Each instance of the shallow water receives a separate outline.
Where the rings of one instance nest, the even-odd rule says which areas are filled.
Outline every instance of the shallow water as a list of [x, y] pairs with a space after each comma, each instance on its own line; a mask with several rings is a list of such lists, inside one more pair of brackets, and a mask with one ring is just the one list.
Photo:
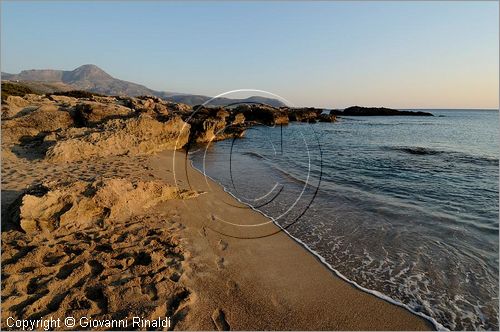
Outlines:
[[344, 276], [363, 287], [378, 291], [430, 317], [449, 329], [498, 329], [498, 286], [499, 118], [498, 111], [434, 110], [435, 117], [344, 117], [337, 123], [300, 124], [273, 128], [261, 126], [248, 129], [245, 139], [221, 141], [191, 154], [194, 166], [219, 182], [235, 196], [272, 217], [293, 236], [304, 242]]

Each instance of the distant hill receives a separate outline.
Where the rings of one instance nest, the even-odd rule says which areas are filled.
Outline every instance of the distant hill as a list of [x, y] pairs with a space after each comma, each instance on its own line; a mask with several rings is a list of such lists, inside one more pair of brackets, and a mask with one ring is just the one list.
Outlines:
[[[34, 69], [30, 70], [24, 70], [17, 74], [2, 73], [2, 80], [19, 81], [37, 90], [43, 90], [46, 92], [76, 90], [81, 90], [108, 95], [126, 95], [130, 96], [153, 95], [171, 101], [185, 103], [189, 105], [199, 105], [211, 99], [211, 97], [199, 95], [181, 94], [163, 91], [158, 91], [150, 89], [142, 85], [114, 78], [96, 65], [91, 64], [87, 64], [70, 71], [46, 69], [38, 70]], [[208, 105], [216, 106], [220, 106], [238, 102], [249, 102], [264, 103], [276, 107], [285, 106], [281, 101], [274, 99], [255, 96], [244, 99], [237, 99], [219, 98]]]
[[213, 98], [209, 97], [200, 95], [174, 95], [169, 97], [165, 97], [164, 99], [175, 102], [188, 104], [189, 105], [200, 105], [206, 102], [210, 101], [206, 106], [225, 106], [233, 104], [248, 103], [266, 104], [272, 106], [276, 107], [287, 106], [280, 101], [276, 99], [269, 98], [257, 96], [254, 96], [242, 99], [234, 99], [226, 98], [222, 97], [211, 100]]
[[61, 83], [76, 90], [82, 90], [110, 95], [128, 95], [132, 96], [145, 95], [157, 95], [157, 92], [141, 85], [114, 78], [110, 75], [95, 65], [88, 64], [79, 67], [71, 71], [45, 69], [41, 70], [26, 70], [22, 71], [18, 74], [8, 74], [2, 73], [2, 79], [7, 79], [13, 81], [29, 82], [29, 81], [49, 83]]

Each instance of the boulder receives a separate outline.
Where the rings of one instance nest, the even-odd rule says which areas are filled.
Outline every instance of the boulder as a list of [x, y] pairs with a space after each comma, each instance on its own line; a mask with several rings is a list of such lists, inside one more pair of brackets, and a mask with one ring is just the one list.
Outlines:
[[208, 118], [204, 119], [201, 119], [199, 123], [193, 126], [193, 137], [195, 141], [199, 143], [206, 142], [210, 142], [216, 139], [217, 135], [221, 133], [225, 129], [226, 125], [225, 119], [221, 118]]
[[101, 225], [108, 221], [121, 220], [142, 212], [163, 201], [174, 199], [187, 199], [196, 196], [200, 193], [185, 190], [181, 190], [177, 187], [168, 185], [159, 180], [130, 182], [130, 180], [119, 178], [112, 178], [93, 182], [81, 181], [76, 181], [68, 183], [60, 182], [48, 182], [34, 185], [24, 191], [21, 195], [8, 209], [12, 221], [20, 226], [26, 233], [33, 234], [41, 232], [51, 232], [57, 229], [75, 230], [91, 226]]
[[323, 109], [313, 108], [294, 108], [288, 110], [289, 117], [290, 121], [306, 122], [310, 122], [313, 123], [317, 121], [319, 116], [323, 111]]
[[93, 129], [90, 129], [83, 132], [79, 132], [77, 137], [72, 137], [59, 141], [53, 146], [49, 148], [46, 154], [46, 158], [51, 162], [66, 161], [66, 162], [98, 157], [102, 157], [116, 155], [139, 155], [150, 154], [164, 150], [173, 150], [182, 148], [189, 140], [190, 125], [186, 123], [179, 117], [173, 117], [166, 122], [161, 122], [147, 115], [142, 115], [136, 118], [131, 118], [126, 120], [120, 119], [111, 120], [100, 125]]
[[4, 142], [17, 143], [37, 137], [41, 134], [47, 133], [62, 129], [68, 128], [74, 125], [74, 121], [69, 112], [60, 109], [58, 105], [51, 103], [53, 104], [43, 104], [35, 108], [23, 116], [17, 116], [11, 120], [2, 121], [2, 138]]
[[236, 113], [238, 114], [234, 114], [234, 119], [232, 120], [232, 124], [234, 125], [243, 124], [245, 122], [245, 118], [244, 114], [240, 113]]
[[241, 113], [244, 115], [246, 122], [252, 122], [255, 124], [262, 124], [270, 126], [288, 124], [289, 120], [288, 114], [286, 110], [273, 107], [265, 105], [240, 105], [234, 109], [234, 113]]
[[94, 95], [93, 97], [93, 101], [106, 104], [114, 103], [118, 103], [118, 101], [116, 97], [110, 96], [100, 96]]
[[152, 96], [140, 96], [138, 97], [121, 97], [120, 99], [124, 106], [135, 110], [139, 112], [147, 113], [150, 112], [154, 112], [155, 104], [161, 102], [160, 98]]
[[117, 104], [130, 108], [140, 113], [144, 113], [149, 114], [153, 116], [157, 115], [161, 117], [168, 116], [172, 114], [185, 115], [192, 112], [192, 108], [189, 106], [184, 104], [165, 101], [158, 97], [152, 96], [142, 96], [138, 97], [117, 97]]
[[336, 115], [330, 114], [323, 114], [323, 113], [318, 116], [318, 121], [321, 122], [336, 122]]
[[170, 102], [166, 102], [168, 109], [175, 113], [179, 113], [183, 114], [192, 112], [193, 110], [194, 109], [190, 106], [186, 104], [180, 103]]
[[231, 112], [222, 107], [214, 107], [206, 108], [201, 106], [196, 108], [196, 112], [187, 117], [186, 115], [186, 119], [191, 125], [191, 131], [190, 142], [205, 143], [235, 137], [240, 137], [244, 134], [245, 128], [243, 125], [245, 118], [243, 114]]
[[35, 102], [42, 102], [43, 100], [47, 100], [47, 99], [44, 95], [32, 94], [25, 94], [23, 98], [28, 101], [32, 103]]
[[64, 106], [73, 106], [77, 104], [78, 103], [78, 99], [77, 98], [61, 95], [49, 95], [48, 98]]
[[78, 126], [93, 126], [111, 119], [126, 118], [133, 116], [136, 111], [118, 104], [110, 103], [105, 103], [90, 101], [83, 101], [76, 104], [72, 110], [72, 114]]
[[30, 101], [27, 100], [22, 97], [18, 96], [9, 96], [3, 101], [2, 102], [2, 111], [1, 115], [2, 119], [7, 119], [15, 116], [22, 110], [29, 105], [30, 105]]

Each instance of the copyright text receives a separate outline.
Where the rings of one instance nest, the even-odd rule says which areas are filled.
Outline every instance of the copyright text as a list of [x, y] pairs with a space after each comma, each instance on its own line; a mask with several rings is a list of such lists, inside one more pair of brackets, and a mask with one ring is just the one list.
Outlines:
[[44, 331], [67, 328], [89, 328], [93, 329], [110, 328], [120, 328], [124, 329], [129, 328], [171, 328], [171, 322], [170, 317], [159, 317], [156, 319], [145, 319], [141, 317], [135, 317], [120, 319], [94, 319], [91, 317], [87, 317], [75, 318], [70, 316], [63, 319], [59, 318], [55, 319], [51, 317], [50, 318], [33, 320], [21, 319], [16, 319], [12, 317], [8, 317], [6, 321], [8, 328], [25, 331], [46, 330]]

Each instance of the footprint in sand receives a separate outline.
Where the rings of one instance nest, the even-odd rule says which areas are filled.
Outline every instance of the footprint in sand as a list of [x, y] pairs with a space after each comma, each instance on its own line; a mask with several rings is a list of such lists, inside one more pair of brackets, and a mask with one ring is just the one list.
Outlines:
[[222, 240], [219, 240], [218, 244], [218, 248], [222, 251], [223, 251], [228, 247], [228, 243], [221, 239]]
[[222, 257], [218, 257], [216, 260], [217, 268], [220, 270], [225, 268], [224, 264], [225, 262], [224, 258]]
[[204, 237], [208, 236], [207, 235], [206, 229], [204, 226], [200, 228], [198, 232], [200, 232], [198, 233]]
[[238, 291], [239, 287], [239, 286], [236, 282], [232, 280], [228, 280], [226, 284], [227, 288], [227, 294], [229, 295], [234, 293]]
[[[8, 259], [4, 259], [2, 270], [6, 279], [10, 279], [2, 290], [2, 300], [7, 314], [17, 318], [25, 317], [33, 319], [48, 315], [64, 316], [81, 309], [82, 314], [95, 316], [101, 319], [107, 315], [110, 307], [118, 310], [132, 310], [131, 314], [145, 314], [130, 308], [129, 303], [136, 303], [138, 308], [148, 307], [148, 314], [153, 314], [157, 310], [161, 310], [161, 315], [172, 316], [172, 328], [184, 319], [189, 309], [191, 291], [183, 286], [182, 281], [184, 258], [189, 254], [174, 237], [175, 233], [167, 230], [159, 223], [155, 224], [157, 218], [149, 218], [140, 216], [117, 224], [110, 224], [107, 229], [96, 231], [92, 229], [81, 229], [76, 232], [55, 234], [56, 243], [54, 247], [33, 240], [10, 240], [1, 244], [14, 252], [16, 247], [22, 244], [23, 251]], [[15, 278], [18, 274], [22, 270], [24, 282], [17, 282]], [[130, 247], [141, 247], [139, 252], [130, 252]], [[37, 261], [36, 267], [29, 267], [28, 262]], [[19, 303], [19, 296], [25, 296], [27, 300]], [[49, 289], [56, 289], [61, 292], [49, 292]], [[29, 254], [28, 260], [22, 258]]]
[[212, 314], [211, 318], [217, 329], [217, 330], [222, 331], [228, 331], [230, 330], [230, 326], [227, 321], [225, 315], [225, 313], [219, 308], [217, 308]]

